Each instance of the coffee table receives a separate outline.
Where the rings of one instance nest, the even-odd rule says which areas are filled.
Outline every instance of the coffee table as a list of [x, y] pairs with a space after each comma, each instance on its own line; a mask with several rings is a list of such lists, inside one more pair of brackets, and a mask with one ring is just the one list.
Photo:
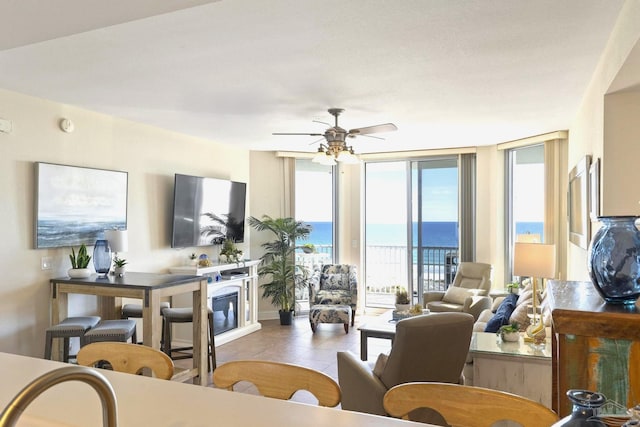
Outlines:
[[392, 320], [392, 316], [393, 310], [389, 310], [377, 317], [359, 327], [358, 329], [361, 335], [360, 340], [360, 346], [361, 360], [365, 361], [367, 360], [368, 346], [368, 338], [392, 339], [392, 344], [396, 331], [396, 323], [398, 322]]

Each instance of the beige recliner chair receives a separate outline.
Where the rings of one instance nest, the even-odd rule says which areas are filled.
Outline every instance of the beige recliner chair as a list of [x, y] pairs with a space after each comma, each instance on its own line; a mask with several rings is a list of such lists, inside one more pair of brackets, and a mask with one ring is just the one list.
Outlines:
[[491, 299], [481, 297], [488, 295], [491, 287], [491, 279], [492, 265], [490, 264], [471, 262], [461, 262], [458, 267], [453, 283], [451, 283], [446, 291], [428, 291], [423, 294], [423, 299], [424, 307], [433, 312], [460, 312], [472, 314], [474, 319], [478, 319], [481, 312], [486, 309], [491, 308]]
[[398, 384], [419, 381], [429, 381], [453, 383], [462, 383], [462, 372], [469, 349], [474, 320], [472, 315], [464, 313], [435, 313], [427, 315], [412, 317], [399, 321], [396, 326], [396, 335], [388, 357], [381, 355], [373, 368], [351, 352], [337, 352], [338, 378], [342, 393], [342, 409], [381, 415], [386, 415], [383, 405], [383, 398], [388, 389]]

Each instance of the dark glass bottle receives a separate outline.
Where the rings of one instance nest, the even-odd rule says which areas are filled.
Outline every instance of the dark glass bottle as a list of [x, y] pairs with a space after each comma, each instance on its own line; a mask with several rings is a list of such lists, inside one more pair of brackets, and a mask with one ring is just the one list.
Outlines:
[[606, 401], [605, 396], [600, 393], [584, 390], [577, 390], [573, 389], [567, 391], [567, 395], [573, 406], [572, 413], [555, 423], [552, 427], [606, 427], [607, 425], [598, 418], [599, 413], [599, 409]]

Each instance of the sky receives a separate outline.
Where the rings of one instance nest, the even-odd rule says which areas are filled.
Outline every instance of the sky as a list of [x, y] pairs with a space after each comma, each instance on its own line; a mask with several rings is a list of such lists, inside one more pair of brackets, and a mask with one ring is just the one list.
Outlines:
[[[404, 162], [367, 163], [366, 217], [367, 223], [384, 224], [406, 224], [406, 167]], [[422, 193], [423, 199], [423, 222], [441, 221], [458, 221], [458, 184], [456, 168], [435, 168], [425, 170]], [[332, 173], [317, 171], [297, 171], [296, 176], [296, 216], [304, 221], [317, 222], [330, 222], [332, 213], [331, 192]], [[514, 218], [519, 222], [544, 222], [544, 180], [539, 178], [544, 176], [544, 166], [540, 164], [518, 164], [514, 173]]]

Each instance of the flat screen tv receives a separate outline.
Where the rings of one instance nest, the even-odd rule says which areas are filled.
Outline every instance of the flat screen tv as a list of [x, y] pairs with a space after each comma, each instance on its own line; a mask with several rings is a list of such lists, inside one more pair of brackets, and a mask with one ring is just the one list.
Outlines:
[[172, 234], [172, 248], [179, 248], [197, 246], [205, 246], [222, 243], [226, 239], [230, 239], [236, 242], [244, 242], [245, 209], [246, 199], [246, 183], [221, 179], [175, 174]]

